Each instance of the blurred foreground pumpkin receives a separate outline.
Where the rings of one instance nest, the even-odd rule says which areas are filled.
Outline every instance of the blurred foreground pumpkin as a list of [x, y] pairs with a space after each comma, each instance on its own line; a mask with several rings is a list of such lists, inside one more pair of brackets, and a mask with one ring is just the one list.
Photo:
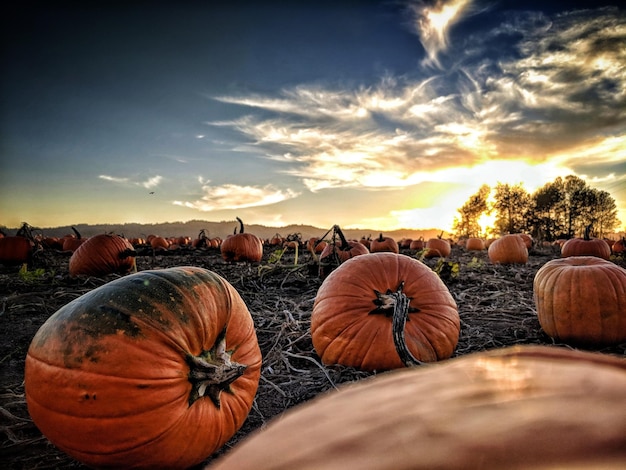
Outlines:
[[243, 300], [228, 282], [213, 272], [195, 267], [179, 267], [137, 273], [115, 280], [91, 291], [61, 308], [44, 323], [31, 342], [25, 365], [25, 393], [28, 410], [35, 424], [52, 443], [77, 460], [93, 468], [187, 468], [202, 461], [231, 438], [244, 422], [251, 408], [260, 376], [261, 356], [252, 319]]
[[456, 304], [445, 284], [428, 266], [414, 258], [400, 254], [382, 252], [363, 255], [346, 260], [325, 279], [318, 290], [311, 317], [311, 336], [316, 351], [325, 364], [340, 364], [366, 370], [384, 370], [449, 358], [453, 353], [459, 339], [460, 321]]
[[476, 353], [420, 368], [398, 370], [363, 380], [294, 408], [245, 440], [205, 470], [255, 469], [342, 470], [348, 469], [381, 470], [533, 469], [538, 470], [577, 469], [626, 469], [626, 361], [612, 356], [544, 346], [518, 346], [484, 353]]

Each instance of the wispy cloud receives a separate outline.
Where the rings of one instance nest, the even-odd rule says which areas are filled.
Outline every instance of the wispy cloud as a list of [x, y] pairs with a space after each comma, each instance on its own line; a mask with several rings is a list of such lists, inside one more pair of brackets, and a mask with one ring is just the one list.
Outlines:
[[162, 181], [163, 177], [158, 175], [151, 177], [143, 181], [139, 181], [133, 180], [127, 177], [116, 177], [108, 175], [99, 175], [99, 179], [107, 181], [118, 184], [132, 186], [139, 186], [148, 189], [152, 189], [157, 187]]
[[472, 3], [471, 0], [438, 0], [432, 4], [427, 4], [424, 2], [412, 3], [411, 8], [415, 16], [415, 29], [426, 52], [426, 56], [422, 63], [425, 65], [432, 65], [442, 69], [442, 67], [438, 57], [440, 53], [446, 50], [449, 44], [449, 29], [454, 23], [458, 21], [468, 6]]
[[181, 206], [198, 210], [204, 212], [208, 212], [220, 210], [239, 209], [263, 206], [274, 204], [298, 196], [296, 192], [289, 190], [281, 190], [271, 185], [267, 185], [262, 187], [252, 186], [244, 186], [232, 184], [227, 184], [216, 186], [211, 186], [209, 180], [203, 180], [200, 176], [199, 180], [202, 184], [202, 190], [203, 194], [201, 198], [195, 201], [174, 201], [174, 204]]
[[[284, 173], [298, 177], [309, 190], [316, 191], [326, 188], [353, 187], [379, 189], [416, 185], [454, 167], [473, 168], [489, 160], [539, 162], [558, 156], [564, 171], [570, 171], [580, 161], [614, 162], [616, 146], [610, 146], [613, 157], [584, 150], [601, 144], [604, 139], [623, 142], [626, 136], [626, 19], [618, 9], [575, 12], [551, 18], [534, 14], [511, 16], [494, 30], [464, 38], [464, 44], [450, 50], [457, 67], [442, 73], [399, 78], [386, 76], [375, 86], [348, 88], [303, 85], [283, 91], [277, 96], [230, 96], [216, 99], [250, 107], [252, 113], [237, 120], [212, 124], [231, 127], [242, 133], [268, 158], [282, 163]], [[476, 52], [494, 43], [513, 45], [496, 58]], [[443, 13], [446, 5], [458, 14], [469, 2], [448, 2], [435, 5]], [[440, 30], [443, 34], [456, 16], [449, 10]], [[434, 53], [446, 45], [444, 36], [430, 48]], [[271, 118], [264, 113], [255, 111], [271, 111]]]

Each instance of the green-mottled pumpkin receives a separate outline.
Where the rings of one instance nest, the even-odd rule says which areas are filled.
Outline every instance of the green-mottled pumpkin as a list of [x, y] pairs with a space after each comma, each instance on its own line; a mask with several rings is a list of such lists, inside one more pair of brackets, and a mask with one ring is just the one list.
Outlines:
[[251, 408], [260, 376], [261, 356], [251, 315], [237, 291], [224, 279], [211, 271], [194, 267], [179, 267], [167, 269], [144, 271], [115, 280], [93, 290], [64, 306], [48, 319], [33, 338], [26, 358], [25, 373], [26, 402], [34, 423], [53, 444], [74, 458], [93, 468], [187, 468], [202, 461], [231, 438], [244, 422]]

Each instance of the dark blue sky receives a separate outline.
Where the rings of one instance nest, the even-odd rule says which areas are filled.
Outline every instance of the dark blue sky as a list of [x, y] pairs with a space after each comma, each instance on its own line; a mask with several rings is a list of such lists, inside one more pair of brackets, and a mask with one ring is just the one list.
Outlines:
[[[396, 226], [451, 223], [455, 211], [481, 182], [471, 169], [487, 162], [552, 163], [532, 169], [520, 166], [519, 178], [532, 188], [562, 174], [577, 173], [617, 197], [626, 215], [625, 164], [619, 149], [626, 140], [624, 89], [625, 13], [617, 2], [507, 2], [454, 0], [439, 5], [461, 6], [456, 17], [437, 30], [433, 2], [337, 1], [204, 2], [66, 2], [17, 2], [2, 7], [2, 78], [0, 92], [0, 225], [14, 226], [25, 220], [40, 226], [87, 222], [139, 222], [194, 219], [229, 220], [243, 213], [250, 223], [297, 223]], [[328, 209], [338, 197], [349, 205], [368, 200], [369, 210]], [[582, 44], [580, 52], [573, 46], [575, 38]], [[433, 217], [448, 211], [447, 219]]]

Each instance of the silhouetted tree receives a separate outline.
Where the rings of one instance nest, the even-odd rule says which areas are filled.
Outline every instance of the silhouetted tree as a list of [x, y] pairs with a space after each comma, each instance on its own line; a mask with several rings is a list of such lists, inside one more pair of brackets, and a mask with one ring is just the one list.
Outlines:
[[489, 213], [489, 209], [487, 200], [492, 189], [487, 185], [483, 185], [476, 194], [472, 195], [468, 200], [461, 208], [456, 210], [460, 216], [454, 219], [453, 229], [456, 237], [460, 238], [477, 237], [481, 236], [481, 228], [478, 221], [481, 216], [485, 213]]
[[531, 209], [531, 197], [528, 192], [524, 189], [522, 184], [513, 185], [498, 183], [495, 189], [494, 201], [493, 208], [496, 212], [495, 228], [498, 233], [516, 233], [528, 231], [528, 213]]

